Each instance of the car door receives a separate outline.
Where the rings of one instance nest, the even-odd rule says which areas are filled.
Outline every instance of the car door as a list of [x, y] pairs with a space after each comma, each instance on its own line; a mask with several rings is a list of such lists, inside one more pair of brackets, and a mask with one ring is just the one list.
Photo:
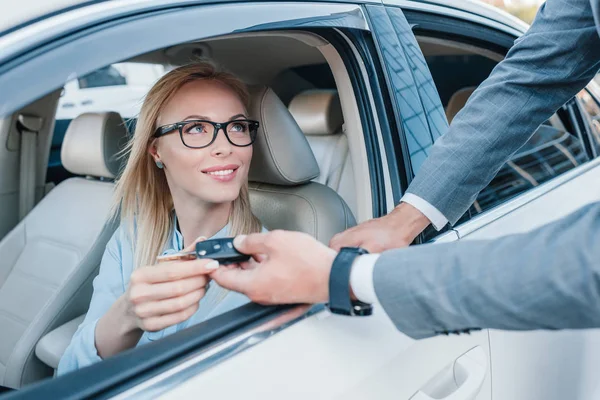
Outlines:
[[[307, 306], [266, 307], [251, 304], [148, 345], [134, 349], [89, 367], [13, 394], [12, 398], [64, 397], [181, 398], [203, 396], [225, 398], [328, 398], [473, 399], [486, 400], [491, 398], [488, 331], [458, 336], [442, 336], [416, 341], [400, 333], [380, 308], [369, 318], [349, 318], [330, 314], [323, 305]], [[62, 85], [65, 76], [82, 75], [98, 68], [153, 49], [211, 36], [260, 30], [303, 30], [327, 39], [331, 59], [352, 88], [365, 135], [365, 147], [362, 156], [369, 167], [370, 187], [364, 189], [372, 200], [363, 219], [382, 215], [394, 206], [406, 185], [405, 166], [398, 154], [408, 151], [395, 126], [422, 131], [431, 136], [415, 78], [405, 72], [410, 69], [404, 47], [398, 47], [396, 64], [382, 56], [381, 40], [390, 40], [393, 47], [403, 40], [414, 41], [406, 20], [392, 29], [389, 20], [382, 19], [390, 36], [375, 38], [370, 28], [384, 9], [380, 6], [368, 9], [362, 4], [308, 2], [298, 3], [243, 3], [202, 5], [190, 4], [182, 8], [170, 8], [169, 3], [155, 2], [136, 5], [106, 4], [97, 21], [92, 14], [68, 22], [68, 27], [55, 27], [39, 37], [35, 53], [26, 54], [13, 43], [0, 62], [0, 84], [11, 92], [28, 76], [27, 90], [14, 90], [15, 95], [0, 105], [0, 110], [7, 113]], [[399, 104], [400, 88], [391, 83], [401, 79], [411, 100]], [[411, 105], [417, 105], [418, 124], [412, 126]], [[437, 240], [456, 240], [457, 234], [449, 232]], [[64, 29], [55, 39], [49, 34]], [[159, 29], [176, 25], [179, 29]]]
[[[596, 156], [594, 139], [598, 133], [592, 130], [593, 112], [598, 105], [587, 90], [578, 96], [579, 101], [569, 100], [549, 122], [541, 126], [529, 142], [512, 157], [490, 184], [479, 194], [477, 201], [454, 228], [462, 240], [474, 240], [491, 239], [510, 234], [526, 232], [558, 219], [587, 204], [600, 200], [600, 162]], [[490, 330], [491, 365], [493, 374], [493, 397], [503, 399], [534, 399], [596, 398], [600, 393], [596, 372], [600, 353], [600, 333], [596, 330], [551, 332], [547, 331], [515, 332]], [[501, 26], [496, 20], [486, 22], [481, 16], [459, 11], [455, 8], [440, 12], [454, 19], [432, 18], [430, 9], [412, 6], [409, 20], [421, 34], [431, 34], [437, 39], [455, 40], [495, 53], [505, 52], [522, 27]], [[581, 103], [585, 101], [591, 115], [583, 113]], [[453, 65], [447, 65], [446, 70], [453, 70]], [[460, 71], [455, 71], [455, 76], [460, 76]]]

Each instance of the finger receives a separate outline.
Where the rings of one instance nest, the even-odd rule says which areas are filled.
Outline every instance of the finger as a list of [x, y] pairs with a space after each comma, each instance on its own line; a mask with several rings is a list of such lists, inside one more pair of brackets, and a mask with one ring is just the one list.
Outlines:
[[199, 236], [194, 242], [185, 248], [182, 252], [187, 252], [195, 250], [195, 245], [200, 242], [205, 241], [207, 238], [204, 236]]
[[199, 275], [201, 276], [192, 277], [169, 282], [135, 285], [130, 288], [130, 301], [135, 305], [150, 301], [160, 300], [182, 296], [205, 287], [209, 280], [209, 277], [205, 275]]
[[199, 305], [200, 304], [196, 303], [181, 311], [156, 317], [147, 318], [140, 321], [140, 328], [146, 331], [152, 332], [159, 331], [168, 327], [185, 321], [191, 317], [198, 309]]
[[265, 261], [267, 258], [268, 257], [264, 254], [256, 254], [252, 256], [253, 260], [259, 263]]
[[246, 235], [240, 235], [235, 238], [233, 242], [235, 248], [239, 251], [245, 254], [253, 255], [258, 254], [268, 254], [269, 252], [268, 242], [273, 233], [270, 232], [268, 233], [258, 233]]
[[338, 252], [342, 247], [355, 247], [359, 246], [362, 242], [361, 236], [363, 236], [359, 230], [355, 229], [356, 227], [350, 229], [343, 232], [337, 234], [330, 240], [329, 247]]
[[186, 294], [186, 295], [165, 300], [148, 302], [142, 303], [134, 307], [134, 311], [137, 317], [141, 319], [176, 313], [186, 309], [192, 305], [199, 302], [204, 296], [206, 292], [204, 288], [197, 290]]
[[245, 294], [252, 290], [253, 284], [254, 269], [247, 269], [235, 268], [229, 269], [221, 268], [211, 273], [211, 278], [218, 283], [221, 287]]
[[257, 267], [260, 263], [254, 259], [250, 259], [249, 261], [245, 262], [239, 264], [240, 268], [245, 269], [253, 269]]
[[207, 274], [220, 267], [217, 261], [209, 259], [196, 259], [188, 261], [176, 261], [159, 264], [155, 266], [142, 268], [135, 270], [132, 274], [130, 279], [131, 283], [157, 283], [174, 281], [200, 275]]

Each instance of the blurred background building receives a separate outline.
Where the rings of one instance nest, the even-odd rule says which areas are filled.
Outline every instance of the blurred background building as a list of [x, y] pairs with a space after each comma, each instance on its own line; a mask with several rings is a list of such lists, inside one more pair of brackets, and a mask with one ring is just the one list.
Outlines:
[[500, 8], [504, 10], [530, 24], [533, 20], [538, 9], [545, 0], [479, 0], [481, 1]]

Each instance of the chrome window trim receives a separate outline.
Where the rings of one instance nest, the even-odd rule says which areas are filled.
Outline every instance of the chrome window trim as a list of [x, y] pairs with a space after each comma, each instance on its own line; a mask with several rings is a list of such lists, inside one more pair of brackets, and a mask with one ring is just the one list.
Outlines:
[[444, 233], [436, 236], [426, 243], [442, 243], [451, 242], [455, 241], [459, 239], [459, 235], [458, 234], [455, 230], [451, 229]]
[[267, 321], [253, 328], [248, 328], [206, 349], [201, 350], [176, 366], [149, 379], [113, 397], [114, 400], [133, 399], [142, 399], [153, 398], [180, 385], [200, 373], [248, 349], [253, 347], [286, 328], [314, 315], [323, 312], [329, 312], [322, 303], [314, 306], [304, 305], [299, 306], [275, 316]]
[[401, 7], [404, 10], [412, 10], [425, 12], [452, 17], [473, 22], [493, 28], [517, 37], [521, 36], [529, 27], [525, 24], [521, 24], [514, 20], [508, 19], [499, 10], [487, 10], [483, 7], [486, 12], [481, 11], [478, 6], [474, 6], [466, 7], [455, 0], [449, 0], [430, 2], [419, 2], [411, 0], [384, 0], [385, 5]]
[[518, 209], [533, 201], [577, 177], [595, 168], [600, 167], [600, 158], [596, 158], [559, 176], [504, 203], [486, 212], [475, 217], [454, 229], [458, 232], [459, 238], [463, 238]]

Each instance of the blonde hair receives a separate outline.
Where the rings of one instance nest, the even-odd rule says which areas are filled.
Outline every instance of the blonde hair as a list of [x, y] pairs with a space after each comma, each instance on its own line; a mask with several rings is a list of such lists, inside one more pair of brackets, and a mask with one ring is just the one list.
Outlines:
[[[208, 80], [217, 81], [230, 87], [239, 97], [248, 109], [249, 95], [245, 84], [235, 76], [219, 70], [212, 64], [205, 62], [198, 62], [174, 69], [158, 80], [145, 97], [137, 122], [134, 135], [121, 154], [130, 156], [116, 184], [112, 214], [115, 218], [120, 212], [120, 220], [127, 225], [128, 231], [134, 254], [134, 269], [140, 266], [154, 264], [156, 258], [162, 251], [173, 229], [172, 211], [174, 206], [164, 171], [158, 168], [148, 150], [148, 146], [157, 127], [157, 120], [164, 105], [172, 99], [180, 88], [187, 83], [198, 80]], [[261, 223], [251, 211], [247, 181], [242, 185], [239, 195], [233, 202], [229, 218], [231, 226], [230, 234], [235, 235], [261, 231]]]

